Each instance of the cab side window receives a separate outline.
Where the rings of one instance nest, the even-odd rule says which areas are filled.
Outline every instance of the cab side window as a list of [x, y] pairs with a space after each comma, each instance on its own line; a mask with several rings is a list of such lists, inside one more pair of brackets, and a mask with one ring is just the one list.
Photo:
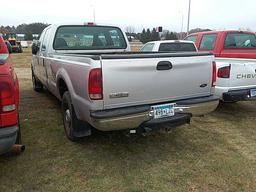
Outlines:
[[[45, 30], [43, 30], [43, 31], [40, 35], [38, 42], [39, 49], [41, 52], [41, 49], [42, 45], [41, 47], [43, 39], [45, 35]], [[39, 52], [38, 50], [37, 54]]]
[[41, 43], [41, 52], [42, 52], [46, 51], [47, 45], [49, 44], [47, 44], [49, 37], [49, 31], [51, 30], [47, 29], [46, 28], [45, 34], [44, 32], [42, 39], [43, 37], [43, 39]]
[[216, 40], [217, 38], [217, 34], [210, 34], [206, 35], [203, 35], [203, 36], [201, 40], [199, 50], [213, 50], [215, 47]]
[[240, 32], [241, 33], [228, 33], [225, 40], [224, 47], [226, 49], [246, 49], [251, 48], [255, 49], [256, 45], [256, 38], [255, 34], [248, 33], [244, 33]]

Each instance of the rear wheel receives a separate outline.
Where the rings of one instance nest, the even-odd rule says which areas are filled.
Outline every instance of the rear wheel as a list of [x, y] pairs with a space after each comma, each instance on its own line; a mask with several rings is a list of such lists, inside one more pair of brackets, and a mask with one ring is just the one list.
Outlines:
[[43, 84], [38, 80], [37, 79], [34, 74], [33, 69], [32, 70], [32, 79], [33, 87], [34, 91], [38, 92], [42, 92], [43, 90]]
[[65, 133], [68, 139], [74, 142], [79, 140], [79, 138], [82, 138], [91, 134], [91, 128], [89, 124], [85, 122], [78, 120], [75, 112], [72, 103], [70, 95], [68, 91], [66, 91], [63, 96], [62, 101], [62, 109], [63, 121]]

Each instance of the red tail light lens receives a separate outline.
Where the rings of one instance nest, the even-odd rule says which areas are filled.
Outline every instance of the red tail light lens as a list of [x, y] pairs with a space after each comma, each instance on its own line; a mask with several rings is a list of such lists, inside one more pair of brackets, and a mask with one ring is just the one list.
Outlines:
[[8, 52], [9, 54], [8, 49], [4, 41], [0, 35], [0, 54], [8, 54]]
[[212, 68], [212, 87], [215, 87], [216, 85], [216, 63], [214, 60], [212, 63], [213, 70]]
[[12, 77], [6, 76], [0, 76], [0, 127], [5, 127], [15, 125], [18, 123], [18, 116], [17, 107], [15, 101], [15, 87], [11, 78]]
[[9, 112], [14, 110], [16, 109], [15, 104], [15, 96], [14, 85], [12, 85], [12, 83], [11, 79], [7, 76], [0, 76], [0, 103], [1, 113], [5, 112]]
[[103, 98], [103, 93], [102, 76], [102, 72], [100, 68], [95, 68], [90, 71], [88, 85], [88, 90], [89, 96], [91, 100], [102, 100]]
[[218, 69], [218, 75], [217, 73], [218, 78], [230, 78], [230, 73], [231, 65], [224, 67]]

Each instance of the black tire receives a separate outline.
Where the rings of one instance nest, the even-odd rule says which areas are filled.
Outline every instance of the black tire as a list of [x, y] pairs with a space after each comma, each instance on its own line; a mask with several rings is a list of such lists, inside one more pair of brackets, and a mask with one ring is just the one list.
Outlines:
[[33, 69], [31, 69], [32, 71], [32, 78], [33, 90], [37, 92], [42, 92], [44, 87], [43, 88], [43, 84], [36, 78], [34, 74]]
[[66, 91], [63, 96], [62, 99], [62, 108], [63, 122], [65, 133], [68, 139], [73, 142], [77, 142], [81, 137], [76, 137], [77, 133], [79, 133], [79, 130], [86, 129], [85, 124], [86, 126], [86, 124], [77, 119], [77, 117], [74, 110], [69, 92], [67, 91]]

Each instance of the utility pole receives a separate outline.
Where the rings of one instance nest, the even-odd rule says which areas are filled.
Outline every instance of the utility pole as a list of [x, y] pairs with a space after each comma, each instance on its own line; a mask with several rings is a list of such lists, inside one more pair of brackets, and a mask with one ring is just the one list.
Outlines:
[[189, 35], [190, 21], [190, 12], [191, 4], [191, 0], [189, 0], [188, 14], [188, 18], [187, 27], [187, 35]]
[[180, 34], [180, 38], [181, 40], [183, 36], [182, 35], [183, 29], [183, 25], [184, 17], [183, 13], [181, 13], [182, 15], [181, 29]]

